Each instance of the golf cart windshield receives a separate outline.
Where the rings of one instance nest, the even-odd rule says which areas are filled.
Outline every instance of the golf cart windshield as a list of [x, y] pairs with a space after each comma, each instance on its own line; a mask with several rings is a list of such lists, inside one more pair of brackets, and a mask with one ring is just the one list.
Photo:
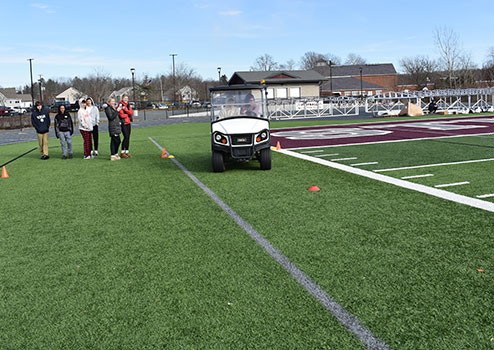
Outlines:
[[211, 90], [212, 117], [212, 121], [215, 121], [228, 118], [245, 117], [267, 118], [265, 102], [264, 90], [260, 88], [246, 89], [237, 89], [230, 88], [223, 90], [217, 89]]

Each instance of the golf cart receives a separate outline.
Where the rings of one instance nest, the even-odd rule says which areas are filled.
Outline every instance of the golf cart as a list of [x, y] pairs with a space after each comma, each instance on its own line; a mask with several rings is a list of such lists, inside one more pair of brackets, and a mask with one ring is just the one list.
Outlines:
[[267, 114], [266, 95], [266, 85], [231, 85], [210, 88], [211, 96], [211, 128], [212, 162], [214, 172], [223, 172], [225, 168], [225, 160], [230, 159], [238, 161], [248, 161], [254, 158], [258, 159], [262, 170], [271, 170], [271, 156], [269, 122]]

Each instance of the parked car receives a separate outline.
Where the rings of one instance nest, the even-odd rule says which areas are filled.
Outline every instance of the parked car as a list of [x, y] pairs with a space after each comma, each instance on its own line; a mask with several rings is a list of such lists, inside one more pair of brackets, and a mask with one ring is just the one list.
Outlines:
[[171, 107], [174, 108], [180, 108], [181, 106], [179, 102], [175, 102], [171, 104]]
[[167, 109], [169, 108], [168, 104], [162, 103], [161, 103], [157, 105], [157, 108], [160, 109]]
[[189, 106], [195, 108], [200, 108], [201, 106], [201, 105], [200, 101], [196, 100], [192, 100], [189, 102]]
[[27, 109], [23, 107], [17, 106], [13, 106], [15, 107], [12, 107], [13, 112], [17, 114], [23, 114], [27, 113]]
[[13, 114], [14, 112], [12, 108], [3, 106], [0, 106], [0, 116], [9, 116]]
[[202, 108], [211, 108], [211, 102], [206, 102], [208, 101], [202, 103]]
[[71, 105], [69, 101], [58, 101], [54, 103], [56, 104], [51, 105], [50, 108], [51, 112], [55, 113], [58, 112], [58, 109], [60, 105], [64, 105], [67, 111], [71, 109]]

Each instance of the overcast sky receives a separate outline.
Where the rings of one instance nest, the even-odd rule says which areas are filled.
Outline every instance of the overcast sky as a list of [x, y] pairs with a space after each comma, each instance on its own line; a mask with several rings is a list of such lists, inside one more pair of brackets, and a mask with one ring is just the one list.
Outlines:
[[110, 74], [114, 77], [130, 77], [130, 68], [135, 67], [137, 75], [166, 73], [171, 70], [171, 53], [177, 53], [176, 61], [186, 63], [204, 78], [217, 78], [217, 66], [229, 77], [235, 71], [248, 70], [258, 56], [268, 52], [280, 64], [292, 59], [297, 62], [306, 51], [334, 54], [344, 59], [350, 52], [359, 54], [370, 63], [393, 63], [399, 71], [399, 58], [418, 55], [437, 57], [432, 34], [435, 27], [448, 26], [459, 34], [465, 50], [471, 53], [474, 61], [479, 65], [484, 61], [489, 47], [494, 46], [494, 0], [464, 1], [380, 1], [376, 0], [356, 1], [296, 1], [292, 0], [248, 1], [183, 0], [179, 1], [102, 1], [88, 0], [80, 2], [4, 0], [2, 6], [2, 29], [0, 33], [0, 87], [18, 86], [29, 83], [29, 69], [28, 58], [34, 58], [33, 69], [36, 79], [40, 73], [46, 78], [84, 76], [99, 70]]

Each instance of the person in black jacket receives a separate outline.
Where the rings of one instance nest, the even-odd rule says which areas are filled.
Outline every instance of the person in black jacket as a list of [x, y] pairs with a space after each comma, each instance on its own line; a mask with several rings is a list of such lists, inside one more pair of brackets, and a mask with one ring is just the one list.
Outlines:
[[49, 129], [51, 121], [49, 115], [49, 109], [45, 108], [39, 101], [35, 103], [35, 108], [31, 115], [31, 122], [36, 131], [38, 135], [38, 139], [41, 155], [41, 159], [44, 160], [49, 159], [48, 150], [48, 143]]
[[72, 120], [70, 114], [66, 110], [65, 105], [60, 105], [58, 108], [58, 112], [55, 118], [55, 133], [56, 137], [60, 139], [61, 147], [62, 145], [63, 160], [67, 159], [67, 145], [68, 147], [68, 157], [72, 159], [72, 143], [73, 125]]
[[121, 141], [120, 137], [121, 131], [121, 121], [120, 123], [119, 113], [122, 107], [115, 108], [115, 98], [109, 98], [108, 105], [105, 109], [105, 113], [108, 119], [108, 128], [111, 139], [110, 147], [111, 153], [110, 160], [119, 160], [121, 159], [118, 153], [118, 149]]

